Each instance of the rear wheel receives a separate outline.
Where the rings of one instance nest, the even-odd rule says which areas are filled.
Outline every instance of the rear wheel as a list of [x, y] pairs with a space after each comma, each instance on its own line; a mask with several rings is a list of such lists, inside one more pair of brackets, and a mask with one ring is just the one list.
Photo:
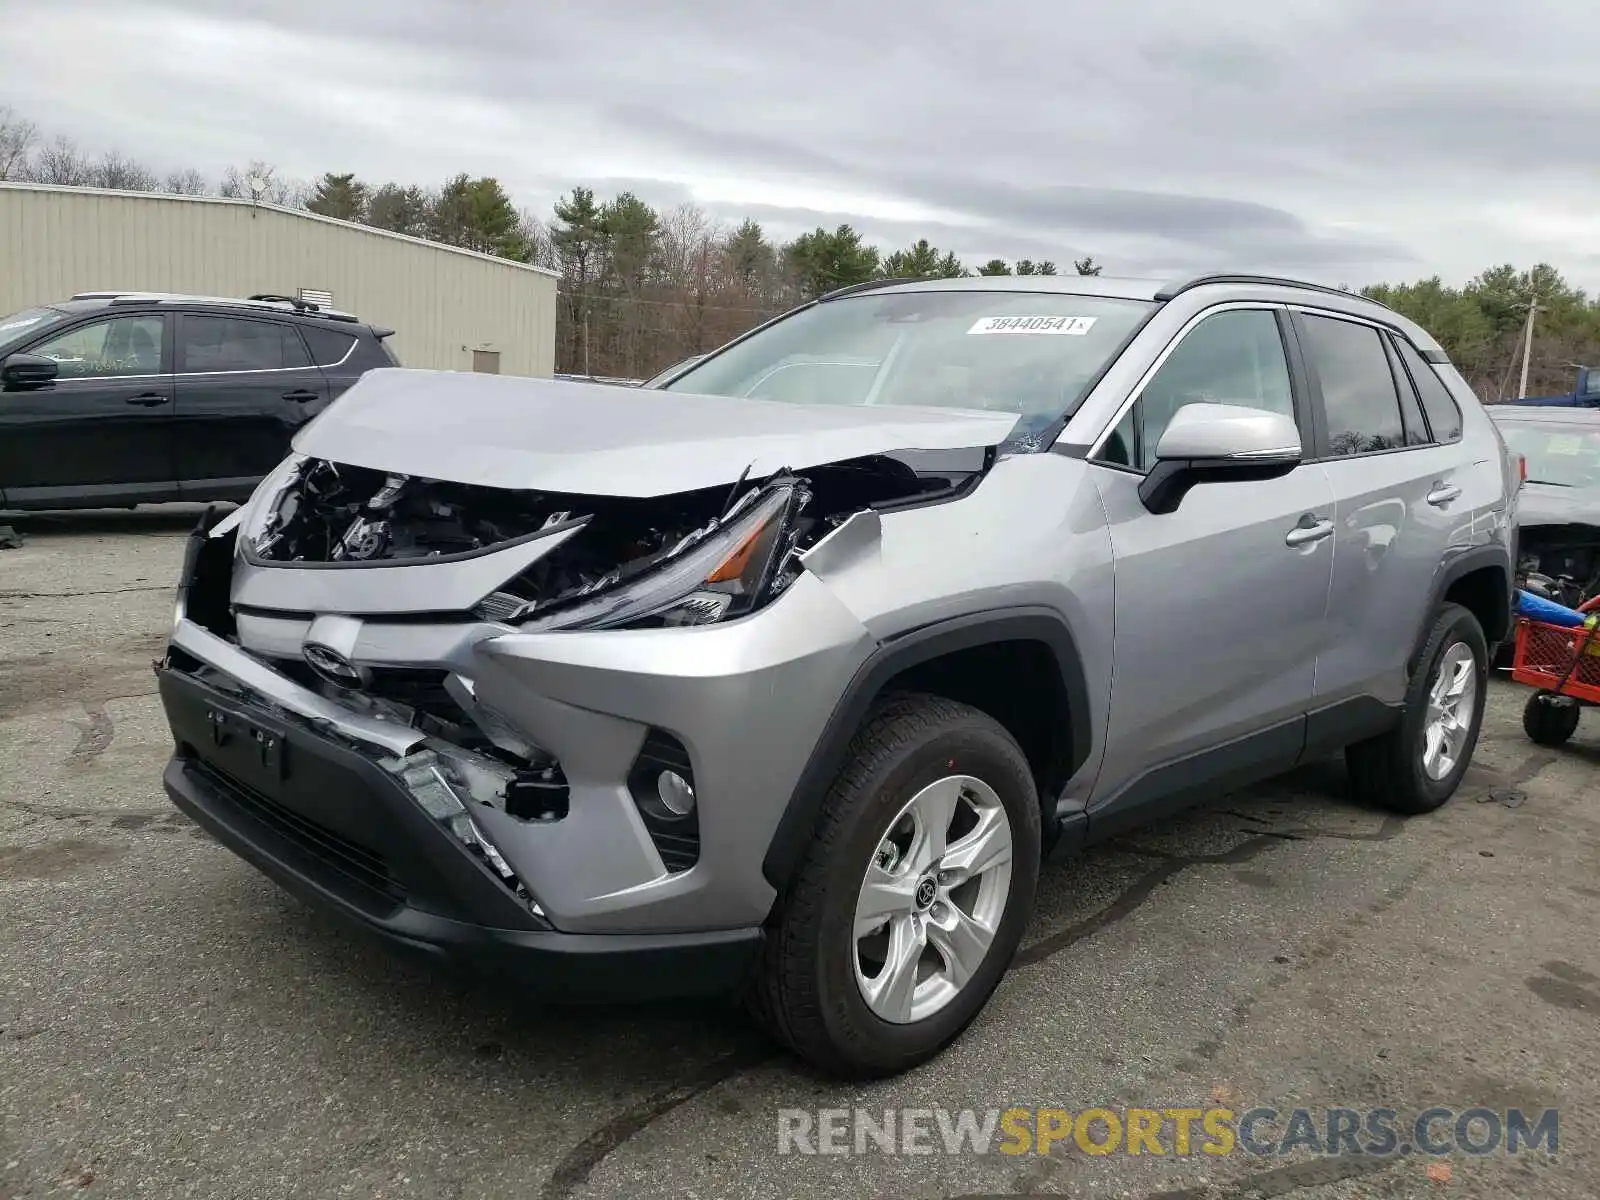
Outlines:
[[1426, 640], [1408, 689], [1402, 719], [1394, 730], [1346, 748], [1346, 759], [1353, 791], [1362, 801], [1405, 814], [1419, 814], [1437, 809], [1453, 795], [1469, 765], [1479, 733], [1487, 692], [1488, 646], [1476, 617], [1461, 605], [1443, 604]]
[[1559, 746], [1568, 741], [1578, 728], [1582, 707], [1573, 699], [1560, 697], [1548, 691], [1539, 691], [1530, 696], [1523, 713], [1523, 725], [1526, 735], [1537, 744], [1547, 746]]
[[932, 696], [909, 696], [892, 701], [871, 718], [852, 741], [846, 765], [827, 796], [814, 843], [775, 910], [751, 1006], [765, 1025], [802, 1057], [834, 1075], [862, 1078], [895, 1074], [932, 1058], [971, 1022], [997, 987], [1020, 942], [1034, 897], [1040, 852], [1040, 814], [1030, 767], [1013, 738], [991, 717], [967, 706]]

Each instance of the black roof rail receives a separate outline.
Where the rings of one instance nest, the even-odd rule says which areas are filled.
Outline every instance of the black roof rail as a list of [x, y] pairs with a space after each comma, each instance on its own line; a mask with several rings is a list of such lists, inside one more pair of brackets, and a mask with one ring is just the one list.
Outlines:
[[302, 298], [276, 294], [253, 294], [247, 298], [252, 301], [276, 303], [287, 303], [298, 311], [320, 312], [320, 305]]
[[826, 293], [819, 297], [819, 302], [829, 301], [846, 296], [896, 285], [919, 282], [928, 277], [885, 277], [846, 286]]
[[1154, 299], [1166, 302], [1185, 292], [1201, 286], [1224, 284], [1240, 284], [1264, 286], [1279, 286], [1312, 291], [1360, 300], [1393, 311], [1388, 305], [1361, 293], [1295, 279], [1265, 275], [1226, 273], [1211, 273], [1197, 276], [1166, 285], [1155, 293]]
[[169, 305], [174, 304], [219, 307], [231, 307], [260, 310], [268, 306], [279, 308], [285, 305], [298, 315], [312, 316], [320, 319], [346, 323], [360, 323], [360, 318], [353, 314], [333, 309], [324, 309], [318, 304], [298, 298], [269, 294], [256, 294], [246, 298], [209, 296], [173, 293], [78, 293], [73, 299], [105, 299], [109, 305]]

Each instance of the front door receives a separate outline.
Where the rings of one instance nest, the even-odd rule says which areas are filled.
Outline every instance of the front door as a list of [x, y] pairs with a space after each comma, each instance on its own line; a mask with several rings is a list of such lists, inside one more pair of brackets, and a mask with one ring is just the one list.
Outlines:
[[177, 366], [176, 449], [180, 488], [185, 498], [200, 500], [239, 498], [288, 454], [293, 431], [328, 400], [327, 383], [310, 356], [298, 330], [291, 324], [264, 318], [185, 313], [179, 317]]
[[169, 317], [146, 312], [94, 320], [52, 334], [20, 350], [56, 360], [59, 366], [58, 378], [43, 384], [0, 391], [0, 483], [10, 503], [28, 505], [103, 503], [116, 505], [175, 498], [176, 485], [171, 440], [174, 385], [170, 365]]
[[1150, 514], [1137, 495], [1142, 476], [1153, 466], [1159, 437], [1179, 407], [1202, 402], [1242, 404], [1293, 415], [1308, 446], [1305, 404], [1292, 383], [1285, 348], [1286, 316], [1267, 306], [1228, 307], [1205, 316], [1183, 335], [1092, 459], [1107, 515], [1116, 571], [1113, 685], [1103, 763], [1089, 806], [1091, 826], [1131, 824], [1193, 792], [1288, 769], [1300, 755], [1318, 653], [1322, 645], [1332, 565], [1333, 494], [1322, 466], [1309, 463], [1271, 481], [1205, 483], [1191, 490], [1174, 513]]

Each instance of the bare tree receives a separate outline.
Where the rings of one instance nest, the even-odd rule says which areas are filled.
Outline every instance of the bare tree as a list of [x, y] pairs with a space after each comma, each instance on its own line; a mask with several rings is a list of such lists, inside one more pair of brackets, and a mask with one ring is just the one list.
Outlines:
[[59, 136], [39, 149], [32, 162], [31, 176], [36, 182], [65, 186], [89, 186], [93, 183], [94, 165], [89, 158], [82, 154], [72, 140], [64, 136]]
[[222, 179], [220, 194], [225, 197], [249, 199], [253, 198], [276, 205], [291, 205], [298, 198], [303, 206], [304, 196], [299, 194], [295, 183], [275, 178], [273, 165], [253, 159], [243, 170], [235, 166], [228, 167]]
[[685, 202], [663, 216], [656, 254], [660, 285], [671, 299], [667, 310], [674, 329], [666, 331], [673, 335], [674, 347], [664, 357], [680, 354], [685, 348], [696, 353], [706, 348], [708, 309], [719, 283], [717, 272], [721, 257], [716, 249], [727, 234], [715, 226], [700, 207]]
[[160, 190], [177, 195], [209, 195], [210, 189], [208, 181], [199, 171], [193, 168], [170, 172]]
[[558, 271], [561, 265], [548, 225], [530, 208], [524, 207], [519, 211], [518, 232], [528, 250], [528, 262], [534, 265]]
[[30, 178], [29, 154], [37, 140], [37, 129], [34, 124], [21, 118], [8, 106], [0, 106], [0, 180], [20, 180]]
[[103, 155], [91, 170], [92, 185], [109, 189], [132, 191], [155, 191], [158, 186], [157, 177], [141, 164], [113, 151]]

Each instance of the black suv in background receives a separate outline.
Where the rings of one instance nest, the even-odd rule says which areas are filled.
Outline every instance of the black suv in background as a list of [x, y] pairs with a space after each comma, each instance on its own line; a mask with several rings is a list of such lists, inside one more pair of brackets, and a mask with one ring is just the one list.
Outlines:
[[131, 292], [91, 292], [0, 318], [0, 508], [26, 509], [119, 506], [179, 500], [244, 500], [259, 480], [287, 455], [294, 432], [371, 368], [400, 365], [385, 341], [393, 332], [303, 300], [269, 294], [237, 299]]

